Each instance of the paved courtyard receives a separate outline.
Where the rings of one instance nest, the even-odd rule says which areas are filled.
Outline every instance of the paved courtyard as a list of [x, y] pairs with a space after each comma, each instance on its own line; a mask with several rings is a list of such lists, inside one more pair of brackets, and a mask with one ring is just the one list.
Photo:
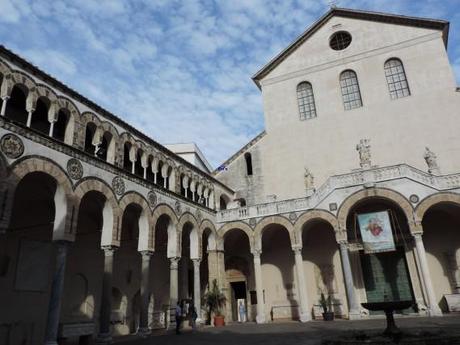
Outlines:
[[[373, 319], [362, 321], [346, 321], [340, 320], [332, 322], [316, 321], [304, 324], [292, 322], [257, 325], [253, 323], [229, 325], [221, 328], [205, 327], [194, 333], [189, 330], [184, 330], [180, 336], [170, 333], [159, 332], [146, 339], [133, 338], [129, 340], [125, 338], [121, 344], [145, 345], [149, 344], [168, 345], [178, 344], [187, 345], [203, 344], [232, 345], [243, 345], [247, 344], [256, 345], [260, 344], [267, 345], [285, 345], [320, 344], [323, 339], [349, 334], [355, 331], [366, 330], [370, 332], [377, 332], [385, 328], [385, 319]], [[399, 318], [395, 321], [401, 329], [417, 333], [440, 330], [447, 335], [457, 335], [460, 339], [460, 315], [451, 315], [440, 318]]]

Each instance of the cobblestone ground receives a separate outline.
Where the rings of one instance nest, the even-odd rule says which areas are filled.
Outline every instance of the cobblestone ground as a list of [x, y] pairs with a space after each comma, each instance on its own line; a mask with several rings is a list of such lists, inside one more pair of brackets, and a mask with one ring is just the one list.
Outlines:
[[[365, 331], [371, 333], [377, 333], [385, 329], [385, 319], [373, 319], [373, 320], [351, 321], [338, 320], [333, 322], [315, 321], [303, 324], [295, 322], [277, 323], [258, 325], [252, 323], [228, 325], [220, 328], [204, 327], [193, 333], [186, 328], [179, 336], [172, 333], [158, 332], [147, 338], [141, 339], [134, 337], [120, 341], [119, 345], [180, 345], [210, 344], [217, 345], [279, 345], [287, 345], [320, 344], [323, 339], [340, 338], [358, 331]], [[446, 335], [454, 335], [460, 337], [460, 315], [450, 315], [437, 318], [398, 318], [395, 323], [404, 331], [409, 331], [414, 333], [439, 331]]]

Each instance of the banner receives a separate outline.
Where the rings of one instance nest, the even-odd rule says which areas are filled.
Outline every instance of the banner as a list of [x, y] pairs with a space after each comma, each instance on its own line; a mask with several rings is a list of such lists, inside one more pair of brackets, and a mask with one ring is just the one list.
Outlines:
[[389, 215], [387, 211], [380, 212], [376, 212], [372, 213], [360, 214], [357, 216], [365, 253], [376, 253], [381, 252], [394, 251], [395, 247]]

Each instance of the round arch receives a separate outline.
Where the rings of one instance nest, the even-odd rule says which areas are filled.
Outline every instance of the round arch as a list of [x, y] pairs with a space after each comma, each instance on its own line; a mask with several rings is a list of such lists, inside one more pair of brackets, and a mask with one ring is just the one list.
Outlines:
[[201, 222], [199, 230], [200, 239], [202, 240], [205, 233], [206, 229], [209, 229], [211, 233], [208, 238], [208, 248], [206, 248], [212, 250], [216, 250], [218, 249], [217, 244], [217, 233], [216, 229], [214, 225], [210, 220], [206, 219], [205, 219]]
[[254, 238], [253, 231], [249, 225], [243, 222], [239, 221], [235, 222], [231, 222], [224, 225], [217, 231], [218, 237], [218, 246], [222, 247], [223, 249], [224, 245], [224, 240], [226, 233], [234, 229], [238, 229], [244, 232], [248, 236], [249, 244], [251, 252], [255, 251], [254, 244]]
[[151, 210], [148, 203], [144, 197], [140, 194], [136, 192], [128, 192], [120, 199], [119, 204], [121, 214], [123, 215], [127, 207], [132, 204], [135, 204], [141, 207], [142, 211], [139, 217], [139, 230], [138, 251], [148, 250], [153, 252], [153, 248], [150, 244], [149, 238], [153, 222]]
[[452, 203], [456, 204], [460, 206], [460, 194], [453, 193], [449, 192], [441, 192], [429, 196], [422, 200], [416, 208], [415, 213], [415, 220], [417, 224], [422, 221], [425, 214], [428, 209], [435, 205], [439, 203]]
[[177, 228], [178, 220], [177, 216], [174, 211], [169, 205], [165, 204], [159, 204], [154, 210], [152, 214], [152, 225], [150, 234], [149, 239], [149, 246], [155, 249], [155, 235], [157, 223], [161, 216], [166, 215], [169, 219], [171, 223], [172, 227], [168, 231], [168, 252], [171, 252], [172, 248], [170, 243], [170, 239], [172, 235], [176, 238], [173, 239], [175, 246], [174, 250], [177, 255], [177, 248], [180, 248], [180, 242]]
[[267, 226], [274, 224], [280, 225], [285, 228], [288, 232], [290, 240], [292, 247], [296, 243], [293, 224], [286, 218], [282, 216], [270, 216], [262, 219], [256, 226], [254, 232], [254, 245], [256, 250], [262, 250], [262, 238], [263, 232]]
[[190, 259], [197, 258], [201, 258], [201, 244], [199, 240], [200, 236], [199, 235], [199, 226], [197, 221], [195, 217], [189, 212], [185, 212], [180, 218], [177, 226], [177, 230], [179, 235], [179, 243], [180, 253], [182, 250], [182, 237], [183, 227], [188, 223], [192, 225], [193, 227], [190, 233]]
[[390, 201], [399, 206], [405, 215], [410, 227], [410, 231], [412, 232], [416, 231], [413, 220], [414, 218], [413, 212], [414, 212], [413, 208], [409, 201], [401, 194], [395, 191], [385, 188], [369, 188], [371, 189], [366, 189], [356, 192], [345, 199], [340, 206], [337, 217], [339, 229], [339, 231], [346, 231], [346, 222], [349, 212], [357, 202], [372, 198], [378, 198]]
[[334, 230], [336, 239], [337, 241], [342, 240], [346, 240], [346, 232], [344, 238], [339, 231], [338, 222], [337, 218], [331, 213], [327, 211], [323, 210], [309, 210], [301, 215], [296, 221], [294, 225], [294, 231], [295, 245], [303, 248], [302, 237], [302, 232], [305, 224], [315, 220], [320, 220], [325, 222], [331, 225]]
[[75, 187], [75, 196], [77, 197], [78, 203], [80, 203], [85, 194], [91, 191], [95, 191], [101, 193], [106, 199], [103, 211], [103, 218], [104, 220], [101, 238], [101, 246], [110, 245], [118, 246], [119, 242], [118, 239], [120, 235], [119, 218], [120, 220], [120, 210], [114, 193], [108, 184], [104, 181], [97, 178], [92, 177], [90, 178], [82, 179]]

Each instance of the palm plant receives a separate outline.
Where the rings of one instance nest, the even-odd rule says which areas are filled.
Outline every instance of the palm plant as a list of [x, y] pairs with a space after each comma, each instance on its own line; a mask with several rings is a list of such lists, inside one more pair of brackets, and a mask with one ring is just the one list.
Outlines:
[[212, 286], [210, 289], [208, 286], [208, 290], [203, 297], [205, 305], [208, 307], [208, 312], [209, 318], [213, 313], [216, 315], [221, 316], [221, 311], [224, 306], [226, 302], [226, 298], [224, 294], [220, 290], [217, 283], [217, 281], [215, 278], [212, 282]]

